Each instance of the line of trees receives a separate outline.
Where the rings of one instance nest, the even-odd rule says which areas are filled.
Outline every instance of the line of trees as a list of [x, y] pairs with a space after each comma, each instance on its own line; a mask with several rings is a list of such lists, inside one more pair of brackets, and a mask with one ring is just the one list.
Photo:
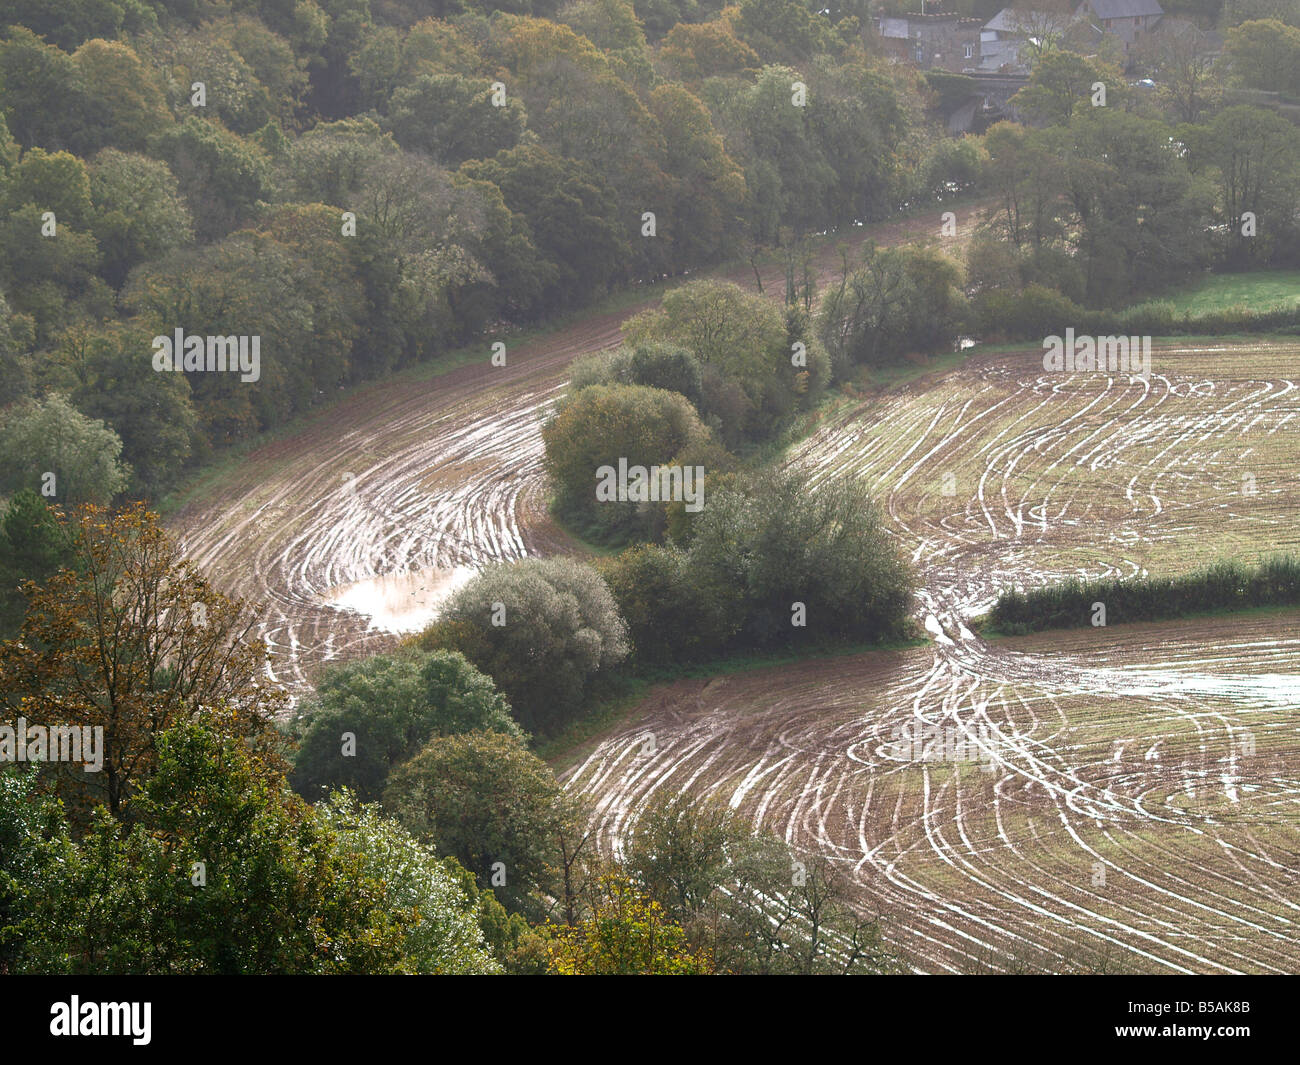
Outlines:
[[1037, 63], [1028, 83], [1012, 101], [1034, 125], [998, 124], [982, 138], [988, 156], [982, 182], [998, 203], [967, 256], [967, 284], [975, 296], [977, 318], [986, 326], [1007, 310], [1006, 298], [1034, 285], [1050, 289], [1083, 308], [1114, 308], [1168, 290], [1208, 268], [1241, 269], [1296, 265], [1300, 238], [1300, 141], [1293, 122], [1271, 109], [1232, 102], [1221, 92], [1225, 69], [1238, 78], [1254, 66], [1230, 48], [1229, 57], [1199, 69], [1204, 81], [1182, 86], [1182, 104], [1175, 98], [1180, 82], [1168, 81], [1157, 94], [1126, 85], [1117, 67], [1065, 50], [1048, 51]]

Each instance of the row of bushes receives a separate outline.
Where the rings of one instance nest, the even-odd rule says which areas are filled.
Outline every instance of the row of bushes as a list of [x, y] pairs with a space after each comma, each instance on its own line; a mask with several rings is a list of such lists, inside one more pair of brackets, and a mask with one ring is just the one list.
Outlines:
[[1300, 605], [1300, 558], [1293, 556], [1272, 557], [1253, 567], [1227, 560], [1179, 577], [1110, 578], [1084, 581], [1076, 578], [1027, 592], [1003, 590], [987, 619], [994, 630], [1013, 635], [1044, 629], [1082, 627], [1098, 623], [1097, 603], [1104, 605], [1106, 623], [1151, 621], [1258, 607]]
[[[1212, 335], [1300, 331], [1300, 306], [1256, 310], [1245, 305], [1181, 314], [1170, 301], [1152, 300], [1122, 308], [1084, 306], [1069, 294], [1083, 289], [1077, 263], [1059, 249], [1045, 248], [1019, 254], [984, 236], [972, 243], [965, 270], [933, 248], [863, 248], [859, 265], [825, 290], [816, 324], [817, 334], [831, 361], [832, 379], [845, 379], [855, 366], [895, 362], [909, 352], [931, 353], [947, 349], [960, 334], [969, 333], [988, 341], [1035, 340], [1073, 328], [1078, 335]], [[976, 293], [969, 297], [961, 289], [964, 281]]]
[[971, 301], [977, 333], [986, 339], [1036, 340], [1049, 335], [1060, 335], [1070, 326], [1080, 335], [1216, 335], [1300, 330], [1300, 306], [1261, 311], [1239, 306], [1193, 314], [1189, 312], [1178, 313], [1169, 301], [1150, 301], [1119, 310], [1084, 308], [1054, 289], [1032, 283], [1019, 292], [1003, 289], [982, 292]]

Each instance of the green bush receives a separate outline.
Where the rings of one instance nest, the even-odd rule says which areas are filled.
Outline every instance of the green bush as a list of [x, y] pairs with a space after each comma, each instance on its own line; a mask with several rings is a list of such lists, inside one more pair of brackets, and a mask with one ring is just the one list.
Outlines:
[[639, 545], [596, 563], [628, 624], [633, 650], [632, 661], [639, 666], [661, 666], [716, 657], [720, 649], [726, 647], [739, 628], [742, 612], [736, 586], [713, 586], [693, 567], [689, 552], [674, 544], [664, 546]]
[[[736, 589], [740, 642], [747, 648], [897, 639], [904, 634], [912, 599], [909, 572], [881, 526], [877, 507], [858, 482], [846, 480], [820, 485], [812, 492], [805, 475], [789, 471], [761, 475], [742, 485], [714, 493], [693, 528], [689, 559], [698, 579], [711, 588]], [[804, 625], [794, 625], [795, 603], [803, 603]]]
[[698, 409], [700, 404], [702, 380], [700, 363], [685, 347], [665, 342], [650, 341], [631, 346], [627, 345], [578, 358], [571, 366], [569, 388], [570, 396], [591, 386], [616, 384], [645, 386], [679, 393]]
[[682, 394], [638, 385], [595, 385], [585, 388], [564, 403], [543, 428], [546, 468], [556, 493], [556, 510], [598, 539], [617, 542], [632, 536], [655, 538], [664, 526], [663, 502], [600, 499], [597, 495], [598, 472], [603, 466], [618, 470], [621, 459], [630, 467], [671, 465], [680, 452], [709, 435], [689, 401]]
[[981, 336], [987, 339], [1036, 340], [1048, 335], [1063, 335], [1066, 326], [1073, 327], [1077, 334], [1154, 336], [1169, 335], [1227, 335], [1239, 333], [1284, 332], [1300, 328], [1300, 308], [1285, 307], [1259, 312], [1243, 306], [1206, 311], [1194, 316], [1186, 313], [1179, 315], [1170, 301], [1148, 301], [1118, 310], [1082, 308], [1059, 292], [1041, 285], [1029, 285], [1021, 293], [1009, 288], [991, 288], [980, 292], [973, 300], [975, 321]]
[[1113, 321], [1114, 331], [1126, 335], [1165, 335], [1176, 331], [1178, 320], [1173, 303], [1168, 301], [1150, 301], [1124, 309], [1117, 313]]
[[[922, 165], [921, 191], [928, 196], [941, 198], [977, 188], [984, 179], [989, 162], [988, 154], [976, 137], [956, 139], [943, 137], [933, 147]], [[974, 84], [973, 79], [962, 79], [965, 83]]]
[[[342, 664], [327, 671], [302, 709], [300, 721], [305, 723], [290, 776], [292, 787], [309, 800], [319, 799], [324, 791], [350, 787], [364, 803], [379, 798], [391, 769], [414, 755], [432, 736], [454, 734], [471, 730], [489, 730], [521, 738], [522, 732], [511, 716], [509, 704], [492, 682], [458, 653], [440, 650], [432, 652], [410, 651], [397, 655], [381, 655]], [[344, 748], [344, 734], [354, 736], [350, 750]]]
[[647, 373], [668, 374], [676, 381], [682, 372], [662, 350], [651, 354], [651, 344], [666, 344], [688, 351], [701, 367], [700, 411], [729, 447], [770, 438], [792, 409], [811, 403], [830, 379], [830, 363], [812, 354], [803, 368], [792, 362], [792, 338], [779, 306], [728, 281], [696, 281], [666, 293], [660, 306], [632, 317], [623, 326], [624, 335], [634, 350], [647, 350], [641, 357]]
[[489, 674], [509, 699], [516, 717], [525, 728], [546, 736], [573, 719], [585, 705], [594, 684], [609, 674], [628, 655], [627, 626], [606, 583], [592, 567], [570, 559], [527, 559], [488, 567], [450, 597], [439, 620], [420, 636], [420, 646], [461, 651], [476, 667]]
[[827, 288], [821, 302], [818, 334], [838, 378], [848, 376], [853, 366], [886, 364], [907, 353], [948, 350], [965, 327], [969, 309], [962, 288], [962, 269], [957, 263], [931, 248], [877, 248], [869, 242], [862, 247], [859, 265]]
[[629, 371], [631, 383], [676, 392], [682, 395], [698, 408], [701, 397], [702, 380], [700, 363], [690, 351], [679, 345], [661, 342], [648, 342], [632, 347], [629, 359]]
[[599, 385], [632, 384], [629, 368], [631, 350], [626, 347], [620, 347], [577, 357], [570, 366], [570, 377], [568, 385], [568, 396], [572, 397], [584, 389]]
[[985, 337], [1004, 337], [1008, 339], [1036, 339], [1051, 335], [1063, 335], [1068, 326], [1079, 330], [1086, 312], [1062, 294], [1040, 285], [1029, 285], [1020, 294], [1005, 289], [982, 292], [975, 299], [975, 313], [981, 335]]
[[548, 766], [513, 737], [483, 732], [433, 738], [416, 756], [395, 771], [384, 794], [383, 807], [413, 835], [441, 855], [452, 856], [476, 878], [479, 888], [493, 887], [494, 863], [504, 863], [505, 879], [494, 886], [502, 902], [512, 911], [534, 907], [531, 890], [550, 888], [554, 840], [563, 816], [562, 790]]
[[812, 493], [804, 476], [786, 471], [727, 481], [711, 492], [705, 508], [693, 521], [687, 543], [633, 548], [598, 564], [629, 626], [636, 664], [643, 666], [678, 664], [773, 648], [876, 642], [905, 636], [911, 600], [910, 574], [881, 528], [877, 510], [862, 488], [851, 481], [824, 485]]

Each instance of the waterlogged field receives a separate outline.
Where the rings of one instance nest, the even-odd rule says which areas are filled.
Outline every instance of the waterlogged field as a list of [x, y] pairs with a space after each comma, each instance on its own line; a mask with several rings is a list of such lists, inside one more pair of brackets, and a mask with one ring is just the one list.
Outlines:
[[[660, 687], [620, 725], [565, 762], [568, 783], [595, 796], [602, 846], [617, 850], [630, 819], [649, 797], [680, 792], [718, 797], [804, 851], [829, 854], [853, 873], [864, 909], [883, 914], [887, 938], [919, 972], [1010, 971], [1027, 968], [1209, 972], [1297, 970], [1300, 957], [1300, 613], [1266, 612], [1158, 625], [1082, 629], [986, 642], [969, 625], [1006, 584], [1028, 586], [1064, 577], [1188, 572], [1221, 555], [1246, 561], [1297, 547], [1300, 343], [1186, 341], [1155, 345], [1151, 378], [1044, 373], [1038, 350], [990, 352], [861, 404], [846, 402], [788, 457], [823, 481], [852, 476], [869, 484], [917, 572], [919, 616], [933, 639], [929, 646], [818, 661]], [[225, 590], [264, 602], [273, 676], [301, 694], [324, 661], [387, 650], [472, 569], [499, 559], [582, 550], [546, 516], [540, 425], [577, 355], [614, 345], [629, 309], [597, 316], [510, 351], [506, 368], [475, 364], [433, 379], [376, 384], [291, 436], [256, 450], [172, 519], [189, 553]], [[921, 727], [977, 745], [981, 755], [960, 764], [900, 752], [899, 738]], [[873, 230], [881, 243], [925, 237], [938, 230], [936, 217]], [[764, 290], [781, 297], [781, 271], [767, 269]], [[837, 264], [829, 248], [818, 261], [824, 282]]]
[[[602, 839], [615, 850], [632, 815], [652, 796], [685, 791], [722, 800], [800, 848], [831, 855], [853, 871], [865, 907], [883, 914], [888, 938], [919, 972], [1054, 970], [1213, 972], [1294, 972], [1300, 962], [1300, 612], [1276, 611], [1163, 624], [1075, 630], [985, 642], [967, 624], [1008, 584], [1032, 585], [1064, 576], [1184, 572], [1223, 554], [1246, 560], [1297, 547], [1300, 344], [1157, 344], [1151, 378], [1044, 373], [1039, 351], [983, 354], [937, 382], [917, 385], [844, 414], [799, 447], [789, 460], [813, 469], [820, 480], [854, 476], [870, 483], [918, 571], [922, 619], [935, 642], [926, 648], [829, 660], [662, 688], [612, 736], [569, 769], [569, 784], [599, 795]], [[970, 761], [933, 760], [898, 740], [918, 729], [967, 737], [956, 749]]]
[[[187, 553], [224, 590], [268, 607], [260, 632], [271, 652], [271, 678], [297, 695], [310, 690], [313, 673], [328, 661], [390, 650], [398, 637], [432, 620], [441, 597], [453, 590], [466, 571], [496, 561], [585, 550], [548, 517], [540, 424], [566, 384], [572, 360], [619, 344], [622, 321], [658, 301], [648, 295], [645, 301], [587, 318], [522, 345], [507, 344], [506, 366], [493, 366], [486, 341], [482, 361], [426, 380], [394, 380], [367, 387], [286, 437], [255, 450], [206, 486], [169, 521]], [[980, 204], [955, 208], [960, 236], [941, 238], [940, 212], [861, 228], [847, 243], [855, 246], [868, 237], [881, 245], [933, 240], [955, 255], [973, 231]], [[813, 262], [823, 285], [841, 264], [836, 247], [826, 243]], [[784, 298], [784, 267], [769, 264], [761, 270], [764, 294]], [[754, 290], [756, 282], [748, 265], [721, 276]]]
[[[1175, 972], [1295, 971], [1300, 907], [1300, 756], [1295, 709], [1300, 702], [1300, 676], [1276, 672], [1300, 653], [1300, 613], [1236, 622], [1209, 621], [1041, 634], [992, 649], [922, 649], [809, 663], [709, 681], [680, 681], [659, 691], [631, 727], [586, 758], [569, 777], [572, 785], [601, 793], [600, 824], [606, 847], [615, 848], [630, 818], [652, 795], [685, 789], [729, 804], [793, 844], [835, 857], [851, 869], [866, 906], [883, 914], [889, 939], [919, 971], [994, 971], [1022, 966]], [[969, 761], [898, 760], [896, 740], [918, 720], [964, 731], [988, 749]]]
[[1223, 555], [1247, 561], [1300, 546], [1300, 480], [1295, 469], [1300, 453], [1300, 342], [1208, 342], [1155, 344], [1149, 381], [1114, 373], [1046, 373], [1038, 350], [979, 356], [931, 387], [914, 386], [885, 401], [848, 412], [804, 444], [790, 460], [813, 469], [820, 479], [849, 475], [870, 483], [923, 575], [922, 585], [941, 621], [944, 609], [967, 616], [986, 610], [1003, 586], [1027, 586], [1066, 576], [1127, 576], [1147, 570], [1176, 575]]

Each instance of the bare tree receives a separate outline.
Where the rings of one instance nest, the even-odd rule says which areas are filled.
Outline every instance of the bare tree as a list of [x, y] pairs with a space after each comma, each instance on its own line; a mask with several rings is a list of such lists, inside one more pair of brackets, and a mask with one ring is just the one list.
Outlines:
[[1016, 0], [1008, 8], [1012, 37], [1028, 46], [1031, 63], [1058, 45], [1072, 19], [1072, 5], [1070, 0]]
[[1184, 20], [1170, 20], [1161, 24], [1140, 46], [1139, 60], [1157, 75], [1159, 99], [1170, 109], [1177, 120], [1196, 124], [1207, 109], [1212, 109], [1222, 97], [1222, 89], [1209, 36], [1192, 23]]

